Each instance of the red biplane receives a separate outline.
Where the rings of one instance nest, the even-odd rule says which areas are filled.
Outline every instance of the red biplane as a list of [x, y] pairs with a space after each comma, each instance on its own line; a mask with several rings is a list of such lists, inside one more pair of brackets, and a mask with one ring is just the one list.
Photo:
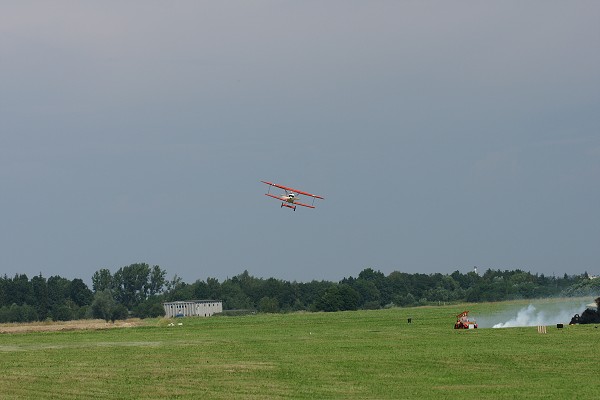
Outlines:
[[[286, 186], [280, 185], [265, 181], [260, 181], [270, 186], [269, 187], [269, 191], [265, 195], [282, 201], [280, 208], [281, 207], [285, 207], [293, 209], [295, 211], [297, 205], [315, 209], [314, 202], [315, 199], [323, 199], [323, 197], [295, 189]], [[300, 195], [308, 196], [313, 198], [312, 204], [307, 204], [297, 201]], [[271, 186], [283, 189], [285, 193], [279, 196], [270, 193]]]

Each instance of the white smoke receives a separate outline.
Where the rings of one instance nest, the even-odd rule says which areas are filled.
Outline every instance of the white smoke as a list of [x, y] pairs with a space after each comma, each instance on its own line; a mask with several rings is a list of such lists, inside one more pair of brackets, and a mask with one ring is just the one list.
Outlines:
[[524, 327], [529, 326], [545, 326], [557, 324], [559, 323], [568, 324], [573, 316], [573, 315], [582, 313], [586, 306], [582, 304], [574, 305], [570, 304], [568, 305], [564, 304], [558, 307], [556, 306], [544, 310], [536, 308], [533, 304], [529, 304], [528, 306], [521, 309], [517, 312], [517, 315], [504, 322], [500, 322], [493, 325], [493, 328]]

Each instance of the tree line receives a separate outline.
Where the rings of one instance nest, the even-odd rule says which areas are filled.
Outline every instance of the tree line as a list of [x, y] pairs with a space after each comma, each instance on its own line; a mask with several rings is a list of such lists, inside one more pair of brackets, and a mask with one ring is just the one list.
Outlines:
[[205, 299], [222, 300], [224, 310], [244, 310], [271, 313], [302, 311], [338, 311], [364, 309], [376, 309], [395, 306], [403, 307], [447, 303], [497, 301], [558, 296], [600, 295], [600, 279], [594, 279], [586, 273], [580, 275], [548, 276], [517, 270], [487, 270], [481, 275], [474, 272], [462, 273], [457, 270], [451, 274], [412, 274], [395, 271], [387, 275], [368, 267], [354, 277], [345, 278], [338, 282], [321, 281], [303, 282], [292, 282], [271, 278], [265, 279], [251, 276], [248, 271], [220, 282], [215, 278], [186, 283], [176, 275], [168, 282], [166, 271], [157, 265], [151, 267], [145, 263], [138, 263], [120, 268], [113, 273], [107, 269], [100, 269], [93, 274], [91, 290], [81, 279], [68, 280], [59, 276], [44, 278], [41, 274], [30, 279], [23, 273], [10, 278], [6, 276], [0, 278], [0, 322], [61, 321], [77, 319], [98, 318], [108, 320], [124, 319], [131, 316], [142, 318], [164, 316], [163, 301]]

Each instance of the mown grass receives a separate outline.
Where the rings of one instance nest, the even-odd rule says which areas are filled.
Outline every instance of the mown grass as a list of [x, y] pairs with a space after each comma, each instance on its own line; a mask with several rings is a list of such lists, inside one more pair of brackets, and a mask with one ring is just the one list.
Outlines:
[[384, 399], [423, 398], [544, 399], [551, 398], [596, 399], [600, 390], [598, 344], [600, 329], [593, 326], [549, 327], [547, 335], [538, 334], [535, 327], [502, 329], [453, 330], [454, 315], [466, 308], [476, 315], [493, 314], [507, 307], [508, 303], [485, 304], [331, 313], [309, 313], [178, 319], [184, 325], [168, 327], [169, 320], [151, 320], [143, 327], [93, 331], [44, 332], [0, 335], [0, 398], [55, 398], [65, 399], [98, 398], [275, 399], [288, 398], [311, 399]]

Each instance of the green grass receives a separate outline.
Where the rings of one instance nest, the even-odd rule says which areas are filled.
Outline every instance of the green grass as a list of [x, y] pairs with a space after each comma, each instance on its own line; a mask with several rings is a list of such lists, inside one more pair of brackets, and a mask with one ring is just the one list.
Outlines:
[[48, 332], [0, 335], [0, 397], [4, 399], [21, 398], [91, 399], [96, 398], [276, 399], [281, 398], [330, 399], [475, 398], [482, 399], [545, 399], [550, 398], [597, 399], [600, 392], [598, 345], [600, 332], [595, 326], [567, 326], [562, 331], [550, 326], [546, 335], [538, 334], [535, 327], [499, 329], [453, 330], [454, 315], [466, 308], [476, 315], [493, 314], [509, 307], [511, 303], [484, 304], [332, 313], [309, 313], [178, 319], [184, 326], [167, 327], [169, 320], [149, 320], [144, 327], [90, 331]]

